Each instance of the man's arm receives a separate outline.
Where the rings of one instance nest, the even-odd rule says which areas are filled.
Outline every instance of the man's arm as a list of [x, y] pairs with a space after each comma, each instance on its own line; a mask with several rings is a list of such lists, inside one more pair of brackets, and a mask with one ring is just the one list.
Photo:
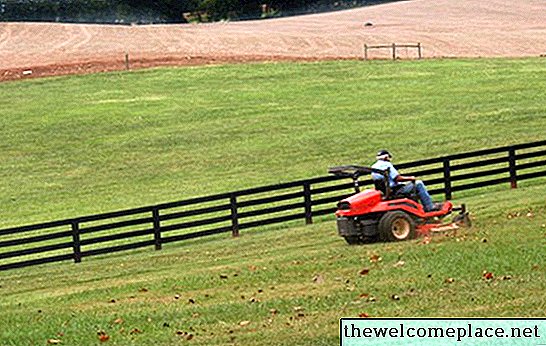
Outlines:
[[416, 177], [414, 176], [407, 176], [397, 175], [397, 177], [395, 179], [396, 182], [402, 182], [411, 181], [415, 181], [416, 179]]
[[396, 182], [402, 182], [411, 181], [415, 181], [416, 179], [416, 177], [412, 176], [404, 176], [399, 174], [399, 173], [393, 165], [389, 161], [389, 171], [391, 178], [392, 179]]

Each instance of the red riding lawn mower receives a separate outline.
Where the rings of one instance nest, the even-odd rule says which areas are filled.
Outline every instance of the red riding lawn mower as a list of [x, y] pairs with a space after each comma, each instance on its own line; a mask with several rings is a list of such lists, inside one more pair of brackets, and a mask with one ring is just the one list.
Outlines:
[[[432, 232], [446, 231], [471, 226], [469, 215], [464, 204], [459, 207], [454, 207], [450, 201], [443, 202], [441, 210], [426, 212], [418, 200], [417, 194], [415, 190], [408, 194], [398, 194], [393, 192], [388, 183], [388, 170], [384, 171], [368, 167], [350, 165], [330, 168], [328, 172], [337, 176], [352, 178], [354, 183], [356, 194], [342, 200], [337, 204], [338, 208], [336, 212], [338, 231], [340, 236], [344, 237], [349, 244], [356, 244], [367, 243], [378, 240], [383, 241], [401, 241], [415, 238], [419, 235], [428, 235]], [[359, 176], [377, 173], [383, 176], [383, 180], [374, 180], [375, 189], [368, 189], [361, 192], [359, 185]], [[460, 211], [450, 223], [443, 223], [443, 219], [454, 211]]]

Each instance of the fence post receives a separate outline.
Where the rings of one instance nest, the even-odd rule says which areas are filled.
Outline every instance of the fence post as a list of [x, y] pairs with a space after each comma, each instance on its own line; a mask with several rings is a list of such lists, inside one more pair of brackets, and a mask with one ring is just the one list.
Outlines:
[[396, 44], [394, 43], [392, 44], [393, 56], [393, 60], [396, 60]]
[[127, 52], [125, 55], [125, 64], [126, 70], [129, 70], [130, 68], [129, 58], [129, 54]]
[[364, 59], [367, 60], [368, 60], [368, 48], [367, 44], [364, 44]]
[[305, 181], [303, 185], [304, 189], [304, 196], [305, 210], [305, 214], [306, 224], [311, 224], [313, 223], [312, 218], [312, 209], [311, 192], [310, 183]]
[[417, 44], [418, 52], [418, 58], [419, 60], [422, 59], [421, 43], [420, 42]]
[[238, 237], [239, 235], [239, 229], [238, 218], [237, 205], [236, 196], [235, 194], [231, 194], [230, 199], [231, 212], [232, 224], [232, 236], [234, 237]]
[[161, 231], [159, 213], [159, 209], [155, 207], [152, 211], [153, 219], [154, 238], [155, 244], [155, 250], [160, 250], [162, 249], [161, 238]]
[[515, 151], [514, 147], [510, 147], [509, 150], [509, 166], [510, 178], [511, 188], [513, 189], [517, 188], [517, 177], [516, 158]]
[[444, 182], [444, 188], [445, 196], [446, 200], [451, 200], [452, 198], [451, 184], [450, 165], [449, 159], [444, 159], [443, 162]]
[[74, 220], [71, 225], [72, 227], [73, 247], [74, 262], [76, 263], [80, 263], [81, 261], [81, 248], [80, 237], [79, 226], [78, 221]]

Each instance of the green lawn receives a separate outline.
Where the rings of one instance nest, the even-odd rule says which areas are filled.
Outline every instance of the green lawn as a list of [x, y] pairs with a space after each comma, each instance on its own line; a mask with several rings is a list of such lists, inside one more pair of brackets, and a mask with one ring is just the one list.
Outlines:
[[330, 165], [351, 163], [370, 164], [378, 148], [389, 148], [400, 162], [510, 144], [543, 139], [546, 121], [546, 68], [542, 59], [477, 59], [473, 60], [440, 60], [395, 62], [337, 62], [233, 65], [187, 68], [170, 68], [32, 80], [0, 84], [1, 131], [0, 156], [0, 202], [2, 209], [0, 228], [128, 208], [322, 175]]
[[[543, 197], [546, 192], [543, 184], [528, 184], [517, 190], [503, 189], [465, 200], [473, 212], [475, 226], [471, 229], [434, 236], [427, 245], [422, 238], [411, 242], [350, 246], [337, 236], [335, 222], [327, 221], [308, 226], [243, 232], [239, 238], [231, 238], [227, 235], [167, 246], [160, 252], [149, 249], [86, 259], [80, 264], [64, 263], [0, 272], [0, 336], [2, 345], [43, 345], [49, 339], [61, 340], [63, 345], [99, 345], [98, 331], [107, 333], [111, 345], [173, 345], [182, 344], [205, 345], [334, 345], [338, 343], [338, 322], [340, 317], [356, 317], [363, 313], [373, 317], [439, 316], [468, 317], [544, 316], [546, 305], [546, 264], [544, 254], [546, 230], [546, 208]], [[483, 277], [484, 271], [493, 273], [493, 279]], [[187, 341], [183, 333], [193, 334], [193, 340]], [[381, 256], [381, 260], [373, 262], [373, 255]], [[367, 275], [360, 274], [364, 268], [370, 269]]]
[[[134, 207], [323, 175], [330, 165], [372, 162], [377, 148], [389, 148], [399, 162], [545, 139], [546, 115], [546, 68], [542, 59], [479, 59], [367, 63], [355, 61], [293, 64], [260, 64], [148, 70], [0, 83], [1, 126], [0, 175], [1, 228]], [[546, 309], [546, 225], [545, 178], [521, 182], [513, 191], [508, 184], [454, 194], [455, 202], [468, 204], [476, 227], [411, 242], [349, 246], [337, 235], [332, 215], [306, 227], [300, 222], [245, 231], [236, 239], [227, 234], [166, 245], [161, 252], [151, 248], [88, 258], [78, 265], [67, 262], [0, 272], [0, 345], [42, 345], [59, 341], [64, 345], [98, 345], [101, 332], [111, 345], [337, 345], [339, 318], [366, 314], [371, 317], [444, 316], [543, 316]], [[482, 273], [493, 273], [489, 280]]]

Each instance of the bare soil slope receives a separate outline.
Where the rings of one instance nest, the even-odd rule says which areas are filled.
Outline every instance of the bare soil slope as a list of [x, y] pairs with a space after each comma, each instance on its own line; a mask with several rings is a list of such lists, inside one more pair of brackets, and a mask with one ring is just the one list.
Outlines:
[[[546, 54], [546, 0], [411, 0], [402, 2], [331, 13], [257, 21], [205, 24], [133, 26], [33, 23], [0, 23], [0, 80], [58, 74], [94, 72], [125, 68], [125, 54], [129, 53], [131, 68], [171, 64], [181, 65], [222, 62], [283, 60], [351, 59], [362, 57], [362, 44], [409, 43], [422, 42], [425, 57], [503, 57], [536, 56]], [[388, 52], [373, 51], [371, 58], [388, 57]], [[401, 50], [401, 57], [414, 57], [416, 52]], [[368, 21], [374, 25], [365, 26]]]

